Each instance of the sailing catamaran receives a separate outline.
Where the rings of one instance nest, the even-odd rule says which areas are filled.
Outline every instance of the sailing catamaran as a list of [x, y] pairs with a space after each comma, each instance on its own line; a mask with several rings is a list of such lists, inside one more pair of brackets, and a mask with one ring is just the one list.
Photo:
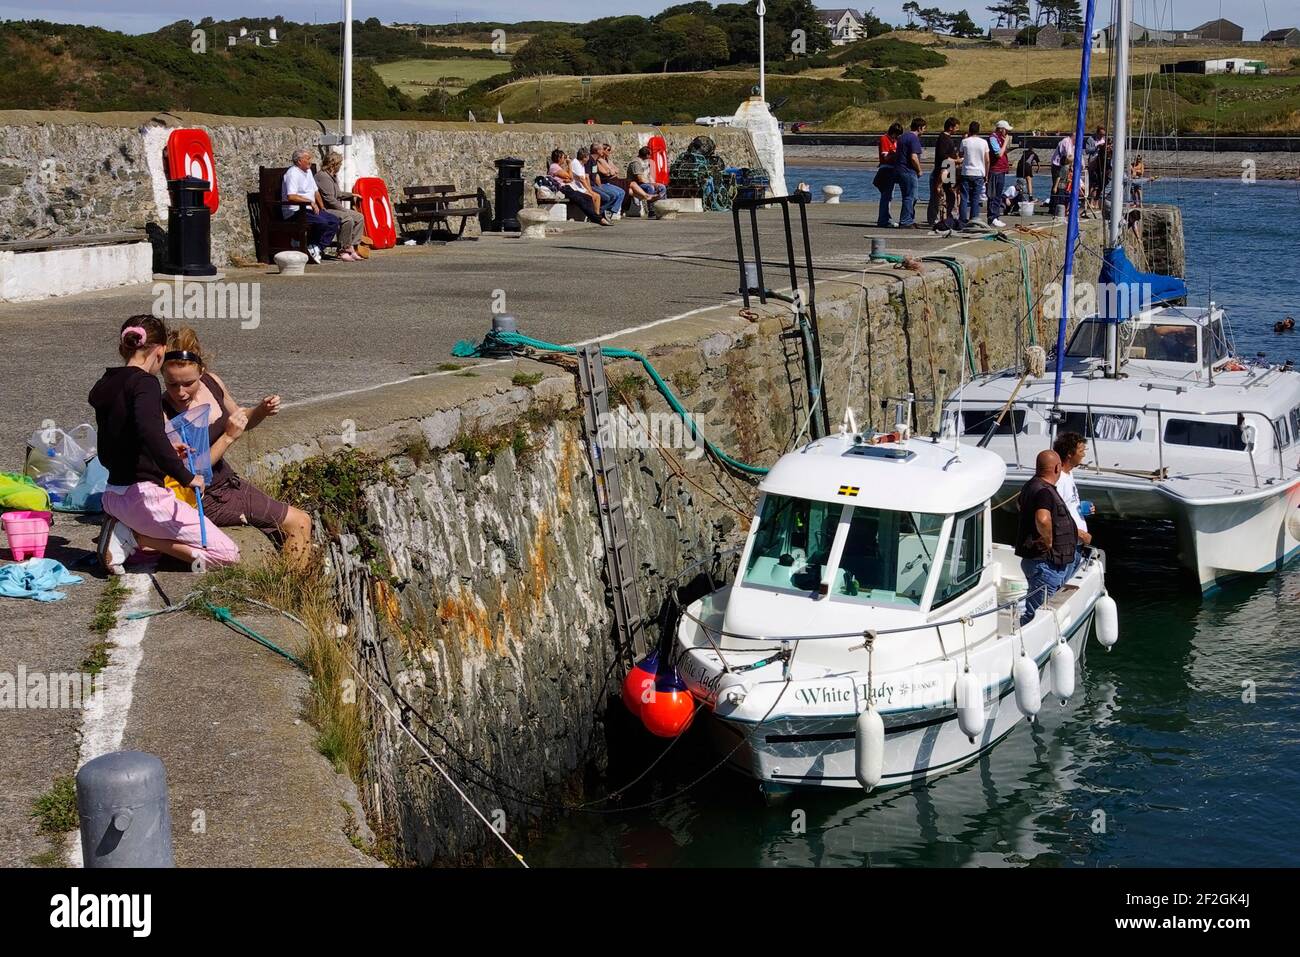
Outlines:
[[[1054, 379], [1008, 370], [973, 378], [946, 401], [943, 429], [984, 436], [983, 443], [1007, 461], [1007, 493], [1032, 476], [1034, 456], [1060, 431], [1077, 431], [1089, 440], [1089, 460], [1073, 472], [1081, 497], [1092, 500], [1101, 516], [1126, 520], [1167, 520], [1176, 528], [1180, 561], [1195, 573], [1203, 591], [1237, 574], [1273, 571], [1300, 550], [1300, 375], [1289, 365], [1271, 365], [1234, 356], [1223, 309], [1211, 301], [1205, 308], [1183, 305], [1188, 292], [1182, 279], [1141, 272], [1128, 261], [1123, 246], [1131, 0], [1116, 0], [1117, 62], [1114, 91], [1116, 116], [1111, 157], [1111, 199], [1105, 252], [1097, 286], [1098, 311], [1080, 318], [1067, 346], [1065, 336], [1074, 297], [1072, 265], [1077, 236], [1081, 150], [1075, 152], [1066, 268]], [[1076, 142], [1082, 142], [1086, 105], [1089, 49], [1085, 43]]]

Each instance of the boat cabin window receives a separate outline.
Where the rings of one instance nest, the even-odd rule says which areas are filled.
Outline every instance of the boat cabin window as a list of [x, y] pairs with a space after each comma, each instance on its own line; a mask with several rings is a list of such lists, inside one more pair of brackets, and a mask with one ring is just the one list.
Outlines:
[[1129, 358], [1193, 364], [1198, 361], [1198, 327], [1190, 325], [1149, 324], [1136, 327], [1129, 351]]
[[1289, 415], [1291, 428], [1291, 433], [1294, 438], [1300, 439], [1300, 405], [1291, 410]]
[[843, 507], [839, 504], [769, 494], [765, 498], [757, 532], [744, 575], [744, 584], [802, 592], [817, 592], [820, 587]]
[[1070, 358], [1104, 358], [1106, 354], [1106, 328], [1103, 322], [1096, 320], [1086, 320], [1081, 323], [1075, 331], [1067, 347], [1066, 356]]
[[[1001, 408], [996, 409], [962, 410], [963, 433], [969, 435], [985, 435], [996, 420]], [[1000, 421], [994, 434], [1005, 435], [1024, 431], [1025, 411], [1021, 409], [1012, 409]]]
[[1231, 423], [1195, 420], [1170, 419], [1165, 426], [1164, 442], [1171, 444], [1193, 446], [1204, 448], [1237, 451], [1245, 450], [1239, 427]]
[[1222, 320], [1215, 319], [1207, 328], [1207, 333], [1205, 342], [1206, 360], [1210, 365], [1214, 365], [1229, 355], [1229, 346], [1224, 332]]
[[831, 590], [832, 597], [907, 607], [919, 607], [936, 554], [936, 549], [945, 516], [926, 513], [900, 512], [859, 506], [854, 508], [844, 548]]
[[1291, 444], [1293, 437], [1289, 425], [1287, 416], [1283, 415], [1272, 422], [1276, 432], [1276, 440], [1278, 448], [1285, 448]]
[[940, 570], [933, 607], [937, 607], [967, 592], [979, 583], [984, 569], [985, 543], [984, 533], [985, 511], [982, 505], [955, 516], [953, 531]]
[[1060, 430], [1076, 432], [1088, 438], [1112, 441], [1129, 441], [1137, 437], [1139, 421], [1137, 415], [1098, 411], [1075, 411], [1065, 413]]

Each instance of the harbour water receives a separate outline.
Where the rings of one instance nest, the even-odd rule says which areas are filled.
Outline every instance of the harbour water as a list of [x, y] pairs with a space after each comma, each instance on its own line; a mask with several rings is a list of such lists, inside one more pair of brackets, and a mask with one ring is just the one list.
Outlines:
[[[611, 719], [611, 767], [596, 789], [610, 792], [645, 774], [618, 799], [555, 820], [529, 847], [530, 863], [554, 866], [1294, 866], [1300, 808], [1300, 562], [1275, 575], [1240, 580], [1203, 599], [1190, 579], [1170, 566], [1168, 545], [1114, 523], [1094, 529], [1097, 542], [1111, 554], [1108, 584], [1119, 605], [1122, 639], [1109, 654], [1090, 640], [1077, 691], [1068, 703], [1046, 702], [1036, 724], [1023, 723], [976, 764], [922, 785], [864, 796], [857, 792], [798, 792], [783, 806], [766, 807], [752, 782], [722, 768], [700, 733], [688, 733], [647, 773], [666, 746], [617, 713]], [[1147, 187], [1148, 201], [1178, 203], [1184, 210], [1191, 290], [1203, 303], [1212, 281], [1212, 297], [1229, 308], [1239, 351], [1300, 360], [1299, 333], [1275, 336], [1272, 323], [1289, 313], [1300, 318], [1300, 241], [1293, 229], [1300, 209], [1300, 186], [1294, 183], [1170, 180]], [[845, 200], [867, 200], [872, 170], [801, 168], [791, 172], [815, 187], [831, 182], [845, 187]]]

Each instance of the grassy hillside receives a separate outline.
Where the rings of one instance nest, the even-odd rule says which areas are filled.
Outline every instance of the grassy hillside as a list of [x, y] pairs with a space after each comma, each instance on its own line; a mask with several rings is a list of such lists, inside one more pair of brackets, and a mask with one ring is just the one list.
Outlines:
[[437, 87], [456, 93], [477, 82], [510, 70], [509, 61], [490, 59], [459, 59], [410, 59], [375, 65], [375, 71], [385, 83], [398, 88], [401, 92], [418, 99]]
[[[209, 46], [207, 54], [191, 53], [188, 30], [183, 43], [169, 37], [131, 36], [96, 28], [31, 21], [6, 23], [0, 33], [0, 72], [7, 80], [0, 92], [0, 109], [137, 110], [195, 111], [250, 116], [283, 115], [333, 117], [338, 111], [338, 60], [325, 51], [310, 46], [240, 47]], [[354, 71], [354, 107], [358, 116], [389, 117], [411, 112], [414, 105], [410, 98], [387, 86], [370, 67], [358, 63]]]

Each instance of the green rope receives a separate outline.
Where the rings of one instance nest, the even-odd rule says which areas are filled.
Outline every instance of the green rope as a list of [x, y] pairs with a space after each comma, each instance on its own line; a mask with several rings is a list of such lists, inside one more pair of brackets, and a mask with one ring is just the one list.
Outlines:
[[[956, 282], [964, 343], [970, 372], [974, 374], [977, 369], [969, 333], [969, 320], [968, 301], [964, 268], [960, 261], [953, 257], [935, 255], [920, 257], [921, 261], [939, 263], [947, 267], [953, 272]], [[872, 256], [873, 260], [901, 264], [908, 258], [899, 254], [879, 253]]]
[[244, 624], [232, 614], [228, 607], [214, 605], [203, 599], [199, 592], [191, 592], [183, 601], [157, 610], [127, 613], [125, 620], [139, 620], [183, 610], [189, 610], [202, 600], [202, 606], [218, 621], [288, 660], [303, 670], [307, 670], [307, 666], [303, 661]]
[[[708, 451], [718, 460], [729, 467], [753, 475], [766, 475], [770, 468], [740, 462], [728, 455], [704, 437], [697, 423], [650, 361], [642, 354], [633, 350], [602, 346], [601, 351], [604, 358], [631, 359], [639, 362], [673, 410], [689, 426], [693, 438], [704, 443]], [[542, 351], [576, 355], [577, 348], [534, 339], [521, 333], [491, 331], [481, 346], [464, 341], [458, 342], [452, 350], [453, 355], [459, 357], [483, 356], [486, 346], [494, 344], [507, 347], [526, 347]]]
[[1029, 274], [1029, 265], [1027, 249], [1027, 244], [1023, 241], [1004, 234], [998, 233], [985, 238], [1011, 243], [1016, 246], [1019, 252], [1021, 265], [1022, 281], [1026, 312], [1025, 317], [1029, 333], [1029, 341], [1031, 345], [1037, 345], [1037, 331], [1034, 319], [1034, 305]]

